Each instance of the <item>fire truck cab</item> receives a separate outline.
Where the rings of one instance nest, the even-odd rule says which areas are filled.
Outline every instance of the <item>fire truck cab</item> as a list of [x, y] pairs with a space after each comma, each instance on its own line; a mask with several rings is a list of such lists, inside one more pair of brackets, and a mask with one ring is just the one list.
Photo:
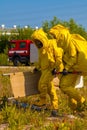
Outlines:
[[[31, 61], [32, 62], [37, 61], [37, 56], [38, 58], [37, 52], [37, 48], [36, 47], [31, 40], [11, 40], [9, 46], [8, 53], [9, 61], [12, 61], [14, 66], [18, 66], [21, 62], [21, 64], [29, 65]], [[33, 61], [32, 59], [33, 57]]]

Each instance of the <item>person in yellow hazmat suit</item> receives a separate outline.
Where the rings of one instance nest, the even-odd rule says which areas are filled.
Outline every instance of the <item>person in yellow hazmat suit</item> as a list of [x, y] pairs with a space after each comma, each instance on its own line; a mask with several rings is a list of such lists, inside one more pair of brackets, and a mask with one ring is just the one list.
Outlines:
[[86, 71], [87, 73], [87, 42], [83, 37], [78, 34], [70, 34], [69, 29], [59, 24], [51, 28], [49, 32], [53, 37], [54, 38], [57, 40], [57, 46], [62, 48], [64, 53], [63, 56], [63, 58], [64, 68], [62, 77], [60, 79], [60, 87], [63, 92], [69, 96], [69, 98], [71, 105], [70, 105], [72, 109], [74, 109], [78, 111], [83, 110], [83, 106], [85, 106], [82, 104], [85, 104], [85, 99], [77, 89], [75, 89], [75, 84], [77, 79], [79, 75], [77, 74], [69, 74], [68, 71], [77, 72], [75, 71], [83, 72], [83, 75]]
[[56, 71], [61, 71], [63, 70], [62, 57], [63, 50], [62, 49], [57, 47], [57, 44], [55, 39], [53, 39], [49, 40], [46, 33], [44, 32], [42, 28], [39, 29], [35, 31], [34, 32], [31, 37], [32, 39], [32, 40], [38, 49], [38, 64], [35, 69], [36, 71], [36, 69], [41, 70], [41, 75], [38, 86], [38, 89], [40, 93], [39, 100], [34, 103], [34, 106], [38, 106], [38, 108], [43, 106], [47, 104], [47, 95], [49, 95], [51, 103], [51, 110], [52, 108], [51, 112], [52, 116], [56, 116], [58, 113], [58, 98], [55, 87], [54, 86], [53, 82], [54, 74], [56, 74]]

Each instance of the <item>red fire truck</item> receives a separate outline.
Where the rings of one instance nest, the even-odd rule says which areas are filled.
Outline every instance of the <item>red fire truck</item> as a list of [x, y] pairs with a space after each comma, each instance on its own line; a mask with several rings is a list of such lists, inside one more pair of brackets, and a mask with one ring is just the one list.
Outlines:
[[29, 65], [31, 63], [35, 63], [33, 62], [37, 61], [38, 55], [37, 48], [36, 47], [31, 40], [11, 40], [9, 46], [8, 53], [9, 61], [12, 61], [14, 66], [17, 66], [21, 64]]

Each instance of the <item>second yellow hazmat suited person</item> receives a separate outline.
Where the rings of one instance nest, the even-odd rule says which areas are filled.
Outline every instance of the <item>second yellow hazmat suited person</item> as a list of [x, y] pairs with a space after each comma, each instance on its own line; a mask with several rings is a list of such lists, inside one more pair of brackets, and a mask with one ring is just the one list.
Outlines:
[[38, 49], [39, 58], [38, 65], [36, 68], [41, 70], [41, 76], [39, 82], [38, 89], [40, 93], [39, 98], [39, 100], [34, 103], [34, 106], [38, 106], [38, 108], [43, 106], [47, 104], [47, 94], [49, 95], [51, 103], [51, 107], [52, 111], [51, 112], [52, 116], [57, 116], [58, 112], [57, 114], [58, 108], [58, 98], [55, 87], [54, 86], [53, 81], [54, 75], [56, 72], [57, 71], [62, 71], [63, 69], [62, 58], [62, 54], [63, 50], [62, 49], [57, 47], [57, 44], [55, 39], [53, 40], [51, 39], [50, 41], [47, 37], [47, 34], [44, 32], [42, 28], [41, 28], [37, 30], [32, 34], [32, 37], [31, 35], [33, 41]]
[[79, 71], [83, 72], [87, 71], [87, 42], [83, 37], [78, 34], [70, 34], [69, 30], [65, 27], [59, 24], [57, 25], [56, 25], [50, 29], [50, 34], [54, 36], [53, 37], [57, 40], [57, 45], [62, 48], [64, 52], [63, 59], [64, 66], [63, 75], [60, 80], [60, 87], [63, 92], [69, 96], [70, 101], [72, 105], [71, 105], [73, 109], [77, 109], [75, 110], [79, 111], [83, 109], [83, 105], [85, 102], [85, 98], [82, 96], [81, 96], [80, 92], [76, 89], [75, 88], [75, 84], [78, 77], [78, 75], [76, 74], [68, 74], [68, 71]]

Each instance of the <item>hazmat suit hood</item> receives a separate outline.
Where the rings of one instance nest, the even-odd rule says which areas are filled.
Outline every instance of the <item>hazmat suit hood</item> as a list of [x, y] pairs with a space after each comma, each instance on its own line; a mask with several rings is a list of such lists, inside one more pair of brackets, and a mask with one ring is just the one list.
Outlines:
[[82, 41], [85, 41], [86, 43], [86, 39], [80, 35], [78, 34], [72, 34], [72, 38], [75, 39]]
[[65, 27], [64, 27], [61, 25], [58, 25], [54, 26], [54, 27], [50, 29], [50, 33], [54, 35], [55, 35], [57, 42], [57, 46], [60, 46], [63, 50], [64, 51], [63, 60], [65, 64], [65, 69], [67, 70], [74, 69], [76, 72], [77, 70], [80, 71], [84, 72], [87, 71], [87, 43], [86, 39], [81, 36], [82, 35], [76, 34], [70, 34], [69, 30]]
[[[50, 73], [54, 68], [58, 68], [58, 70], [61, 69], [62, 71], [62, 65], [63, 67], [62, 63], [62, 59], [63, 51], [62, 49], [57, 47], [57, 43], [55, 39], [48, 39], [47, 35], [42, 29], [42, 28], [37, 30], [32, 34], [31, 38], [32, 36], [32, 39], [36, 45], [37, 46], [38, 50], [38, 63], [37, 68], [39, 68], [43, 71], [47, 69], [48, 70], [50, 70]], [[38, 48], [37, 44], [35, 42], [35, 41], [38, 42], [38, 40], [44, 45], [40, 48]]]
[[69, 41], [71, 36], [69, 32], [69, 29], [59, 24], [50, 29], [49, 33], [53, 35], [54, 37], [54, 39], [55, 37], [57, 41], [57, 45], [63, 49], [66, 50], [66, 49], [69, 45]]
[[32, 35], [31, 37], [35, 44], [35, 40], [36, 40], [40, 41], [43, 45], [43, 50], [45, 48], [46, 49], [49, 43], [48, 40], [47, 35], [43, 30], [41, 27], [40, 29], [36, 30]]

